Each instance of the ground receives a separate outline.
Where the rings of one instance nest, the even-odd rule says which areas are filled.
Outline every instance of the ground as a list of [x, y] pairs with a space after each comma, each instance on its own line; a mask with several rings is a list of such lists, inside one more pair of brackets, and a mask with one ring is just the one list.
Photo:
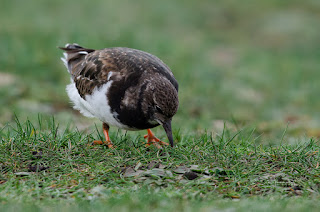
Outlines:
[[[320, 4], [315, 0], [282, 2], [271, 0], [260, 1], [246, 0], [240, 3], [236, 1], [145, 1], [67, 1], [41, 2], [34, 0], [26, 2], [4, 0], [0, 9], [0, 134], [1, 138], [0, 159], [0, 209], [19, 210], [102, 210], [109, 208], [116, 210], [192, 210], [208, 211], [215, 210], [238, 211], [251, 210], [280, 211], [319, 211], [319, 168], [320, 102], [318, 96], [319, 88], [320, 26], [319, 22]], [[69, 83], [69, 76], [60, 60], [61, 52], [57, 47], [69, 42], [75, 42], [90, 48], [99, 48], [121, 46], [136, 48], [157, 55], [171, 68], [179, 83], [180, 108], [172, 121], [176, 148], [165, 147], [161, 150], [145, 147], [143, 136], [146, 132], [127, 132], [111, 127], [111, 138], [118, 148], [111, 150], [104, 146], [91, 146], [93, 140], [102, 138], [101, 123], [93, 119], [86, 119], [72, 109], [65, 91], [65, 85]], [[159, 127], [154, 130], [157, 136], [166, 141], [165, 132]]]

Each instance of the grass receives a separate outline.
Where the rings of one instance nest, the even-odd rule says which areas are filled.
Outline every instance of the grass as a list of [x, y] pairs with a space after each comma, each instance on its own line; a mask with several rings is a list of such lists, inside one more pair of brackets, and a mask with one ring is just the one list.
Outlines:
[[[172, 1], [125, 0], [121, 1], [104, 0], [84, 1], [43, 1], [31, 0], [26, 3], [15, 0], [2, 0], [0, 10], [0, 132], [1, 136], [0, 161], [0, 210], [103, 210], [107, 207], [116, 210], [166, 210], [207, 211], [216, 210], [315, 211], [319, 209], [319, 174], [318, 167], [319, 155], [320, 117], [319, 84], [320, 28], [319, 20], [320, 8], [318, 1], [312, 0], [301, 1], [253, 0], [236, 1], [232, 0]], [[72, 109], [65, 91], [69, 77], [60, 60], [61, 52], [57, 47], [73, 41], [89, 48], [123, 46], [140, 49], [156, 55], [169, 65], [178, 80], [180, 107], [172, 122], [176, 144], [174, 149], [166, 148], [161, 151], [145, 148], [143, 142], [143, 132], [125, 132], [111, 127], [111, 137], [119, 148], [111, 151], [104, 146], [90, 146], [92, 140], [101, 138], [100, 122], [84, 118]], [[190, 181], [184, 176], [186, 171], [195, 172], [199, 177]], [[163, 140], [166, 134], [158, 127], [154, 133]], [[155, 170], [149, 164], [157, 164]]]
[[[99, 133], [87, 134], [69, 129], [60, 129], [53, 119], [43, 120], [40, 116], [38, 122], [34, 123], [27, 121], [21, 124], [18, 118], [13, 126], [9, 125], [2, 129], [1, 136], [0, 160], [1, 164], [1, 179], [0, 195], [3, 208], [22, 209], [25, 205], [41, 209], [55, 207], [67, 209], [78, 208], [94, 210], [103, 210], [106, 206], [113, 209], [147, 211], [151, 209], [160, 210], [196, 210], [200, 208], [204, 210], [234, 208], [241, 211], [246, 209], [252, 203], [254, 208], [267, 210], [298, 209], [287, 204], [299, 205], [301, 202], [306, 204], [299, 209], [319, 209], [320, 205], [310, 200], [319, 198], [320, 183], [319, 178], [319, 142], [312, 139], [308, 139], [295, 145], [281, 144], [282, 138], [278, 138], [280, 145], [263, 145], [257, 144], [253, 129], [245, 129], [235, 133], [225, 129], [219, 137], [206, 133], [196, 136], [181, 135], [177, 130], [174, 134], [177, 142], [175, 148], [165, 148], [161, 150], [144, 147], [143, 138], [117, 134], [113, 133], [111, 137], [115, 142], [117, 149], [109, 149], [105, 146], [92, 146], [91, 142], [95, 139], [99, 139]], [[196, 178], [189, 177], [191, 172]], [[17, 201], [18, 205], [10, 205]], [[264, 202], [261, 206], [259, 202]]]

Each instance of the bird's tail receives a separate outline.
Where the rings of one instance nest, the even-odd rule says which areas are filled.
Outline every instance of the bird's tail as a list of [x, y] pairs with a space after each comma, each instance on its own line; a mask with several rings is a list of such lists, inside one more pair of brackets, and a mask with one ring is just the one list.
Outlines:
[[78, 63], [88, 54], [96, 50], [92, 49], [89, 49], [82, 47], [75, 43], [73, 44], [66, 44], [65, 47], [58, 47], [66, 52], [63, 53], [64, 57], [61, 57], [61, 59], [71, 75], [72, 73], [73, 67]]

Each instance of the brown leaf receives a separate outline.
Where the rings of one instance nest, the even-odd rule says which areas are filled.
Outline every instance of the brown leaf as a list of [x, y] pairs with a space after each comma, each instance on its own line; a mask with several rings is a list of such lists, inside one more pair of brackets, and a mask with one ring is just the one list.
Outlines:
[[137, 176], [144, 171], [140, 170], [137, 170], [137, 171], [132, 168], [133, 167], [129, 167], [125, 170], [124, 175], [124, 177], [133, 177]]
[[144, 172], [144, 175], [147, 176], [152, 176], [163, 177], [167, 176], [167, 174], [165, 170], [164, 169], [154, 168], [155, 169], [148, 170]]
[[240, 199], [240, 196], [234, 195], [229, 196], [233, 199]]
[[28, 167], [28, 171], [35, 172], [43, 171], [50, 168], [50, 167], [43, 166], [39, 165], [29, 165]]
[[159, 168], [163, 169], [167, 167], [167, 166], [160, 163], [159, 165], [160, 166], [155, 168]]
[[191, 172], [186, 172], [182, 175], [189, 180], [193, 180], [199, 177], [197, 173], [190, 171]]
[[148, 164], [147, 169], [149, 170], [155, 168], [159, 168], [160, 164], [160, 163], [156, 161], [152, 161]]

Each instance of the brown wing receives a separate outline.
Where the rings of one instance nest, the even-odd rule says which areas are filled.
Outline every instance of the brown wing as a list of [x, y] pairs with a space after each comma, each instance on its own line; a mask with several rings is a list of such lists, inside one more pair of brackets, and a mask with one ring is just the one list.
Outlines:
[[148, 53], [134, 49], [117, 47], [115, 48], [109, 48], [98, 50], [87, 49], [77, 45], [73, 44], [60, 49], [65, 50], [67, 54], [66, 61], [69, 71], [81, 97], [83, 98], [88, 94], [92, 94], [94, 89], [106, 83], [110, 80], [117, 81], [121, 81], [125, 84], [132, 84], [130, 83], [124, 83], [132, 80], [136, 81], [145, 72], [157, 72], [167, 77], [178, 91], [178, 85], [169, 68], [158, 58]]
[[85, 56], [84, 60], [80, 61], [78, 65], [74, 67], [73, 78], [79, 93], [83, 99], [85, 95], [89, 94], [89, 95], [93, 92], [94, 88], [98, 87], [104, 84], [108, 81], [108, 76], [109, 72], [116, 72], [117, 70], [114, 65], [112, 58], [110, 58], [108, 54], [101, 58], [102, 51], [96, 51], [92, 53]]
[[97, 50], [87, 49], [77, 45], [78, 44], [71, 44], [73, 45], [68, 45], [64, 48], [60, 48], [66, 51], [66, 56], [64, 60], [71, 76], [81, 97], [85, 99], [85, 95], [89, 94], [90, 95], [96, 87], [98, 87], [104, 84], [108, 81], [108, 76], [109, 72], [119, 72], [118, 68], [115, 64], [113, 59], [113, 55], [108, 52], [101, 50]]

